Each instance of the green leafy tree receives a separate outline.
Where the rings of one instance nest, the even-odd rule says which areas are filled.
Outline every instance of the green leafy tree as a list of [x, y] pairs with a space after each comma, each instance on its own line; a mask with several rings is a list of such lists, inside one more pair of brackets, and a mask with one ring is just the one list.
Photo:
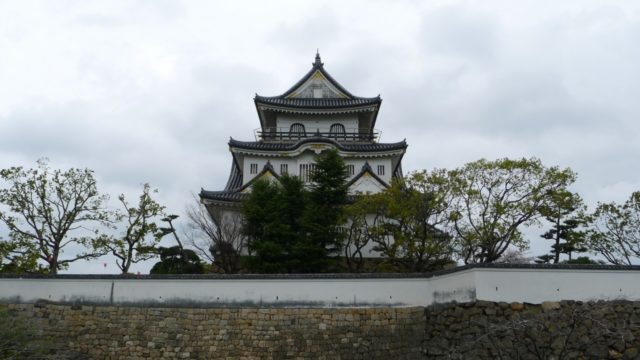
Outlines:
[[[109, 220], [109, 212], [104, 209], [103, 205], [107, 197], [98, 192], [93, 172], [88, 169], [50, 170], [46, 160], [39, 160], [37, 169], [26, 169], [15, 167], [0, 170], [0, 178], [8, 186], [0, 190], [0, 203], [5, 205], [8, 210], [0, 211], [0, 222], [7, 226], [14, 253], [24, 255], [27, 260], [21, 263], [35, 265], [32, 259], [36, 257], [47, 264], [47, 272], [54, 273], [65, 268], [72, 262], [96, 258], [104, 254], [103, 247], [105, 237], [99, 233], [98, 226]], [[72, 246], [77, 248], [78, 244], [86, 250], [63, 258], [64, 250]]]
[[573, 252], [583, 252], [588, 250], [583, 246], [584, 238], [584, 232], [578, 229], [585, 223], [585, 217], [584, 213], [586, 208], [580, 196], [565, 189], [560, 189], [548, 194], [548, 201], [540, 209], [540, 214], [546, 218], [553, 226], [540, 237], [555, 242], [552, 246], [553, 263], [557, 264], [560, 260], [560, 254], [567, 254], [570, 261]]
[[402, 180], [394, 180], [389, 188], [378, 194], [370, 195], [370, 200], [366, 200], [375, 208], [370, 208], [370, 213], [374, 214], [375, 224], [369, 231], [375, 245], [373, 249], [378, 252], [397, 269], [404, 271], [411, 271], [418, 272], [439, 269], [452, 261], [453, 247], [452, 240], [446, 230], [449, 219], [448, 214], [451, 198], [445, 170], [435, 170], [430, 173], [426, 171], [414, 172]]
[[481, 159], [449, 172], [449, 183], [455, 199], [450, 218], [452, 222], [460, 257], [467, 263], [488, 263], [496, 261], [511, 245], [523, 251], [529, 246], [518, 229], [536, 222], [540, 214], [539, 209], [547, 203], [549, 194], [570, 184], [575, 180], [575, 175], [570, 169], [546, 168], [538, 159], [522, 159], [518, 160], [502, 159], [491, 161]]
[[151, 190], [149, 184], [144, 184], [143, 189], [136, 206], [133, 206], [126, 200], [124, 195], [120, 195], [118, 199], [124, 209], [124, 213], [117, 213], [116, 218], [117, 222], [124, 223], [125, 227], [123, 233], [120, 237], [115, 237], [105, 242], [105, 246], [112, 255], [116, 256], [116, 263], [123, 274], [128, 273], [131, 265], [141, 261], [145, 261], [157, 256], [156, 246], [166, 233], [160, 230], [153, 220], [162, 215], [164, 207], [157, 203], [151, 196], [151, 192], [157, 192], [157, 190]]
[[21, 249], [17, 243], [0, 239], [0, 273], [18, 273], [47, 272], [38, 262], [39, 257], [37, 251], [30, 251], [27, 249]]
[[631, 194], [630, 198], [622, 205], [613, 202], [609, 203], [599, 203], [595, 211], [590, 217], [591, 226], [587, 233], [587, 244], [589, 249], [604, 256], [607, 261], [613, 264], [624, 265], [632, 265], [635, 259], [640, 258], [640, 191]]

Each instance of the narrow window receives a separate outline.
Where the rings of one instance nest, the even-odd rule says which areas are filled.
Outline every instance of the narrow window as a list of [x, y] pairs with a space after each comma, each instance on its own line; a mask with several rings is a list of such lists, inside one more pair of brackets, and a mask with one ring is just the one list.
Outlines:
[[344, 140], [346, 132], [344, 125], [340, 124], [332, 124], [330, 128], [330, 137], [335, 138], [343, 138]]
[[290, 126], [290, 130], [289, 132], [290, 138], [297, 138], [306, 137], [306, 133], [305, 126], [299, 123], [295, 123]]
[[316, 165], [311, 163], [307, 163], [309, 164], [300, 164], [300, 169], [299, 176], [301, 180], [305, 183], [307, 183], [311, 182], [312, 174], [316, 167]]
[[383, 165], [378, 165], [377, 170], [377, 174], [380, 175], [385, 175], [385, 166]]
[[281, 175], [289, 173], [288, 172], [288, 164], [281, 164], [280, 167], [280, 173]]
[[347, 172], [349, 177], [354, 176], [355, 172], [355, 166], [353, 165], [347, 165]]
[[257, 174], [258, 170], [258, 164], [250, 164], [250, 174]]

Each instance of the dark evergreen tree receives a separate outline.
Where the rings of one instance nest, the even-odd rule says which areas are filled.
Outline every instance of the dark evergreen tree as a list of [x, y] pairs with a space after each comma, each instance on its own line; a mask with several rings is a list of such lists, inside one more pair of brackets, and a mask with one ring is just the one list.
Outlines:
[[[347, 202], [348, 187], [347, 183], [348, 173], [343, 160], [336, 150], [324, 151], [316, 160], [316, 165], [311, 177], [312, 182], [309, 192], [309, 199], [303, 217], [303, 222], [308, 238], [304, 245], [306, 251], [311, 251], [314, 255], [314, 260], [321, 260], [339, 252], [342, 246], [344, 235], [342, 228], [344, 221], [344, 207]], [[307, 264], [309, 271], [319, 271], [323, 264], [312, 261]]]
[[251, 270], [261, 272], [271, 273], [278, 272], [298, 272], [305, 259], [300, 256], [311, 256], [300, 252], [306, 238], [300, 223], [301, 215], [304, 211], [307, 195], [303, 184], [298, 178], [285, 175], [280, 178], [280, 182], [276, 183], [265, 180], [258, 180], [253, 185], [251, 194], [243, 205], [243, 209], [245, 218], [244, 231], [249, 238], [249, 250], [254, 256], [250, 263]]
[[204, 267], [196, 253], [192, 250], [183, 248], [180, 246], [173, 246], [171, 247], [159, 247], [158, 250], [160, 257], [160, 261], [155, 264], [150, 271], [151, 274], [200, 274], [204, 273]]
[[252, 271], [272, 273], [283, 272], [325, 272], [327, 256], [334, 254], [340, 249], [342, 238], [341, 226], [344, 219], [343, 210], [347, 197], [346, 179], [348, 175], [343, 160], [334, 149], [320, 155], [317, 159], [315, 170], [311, 174], [311, 183], [308, 190], [299, 178], [285, 175], [279, 178], [279, 182], [259, 180], [253, 184], [250, 196], [243, 204], [244, 220], [244, 232], [249, 238], [248, 248], [253, 256], [249, 263]]
[[565, 189], [559, 189], [549, 194], [547, 203], [540, 209], [540, 213], [552, 224], [552, 228], [540, 236], [545, 239], [554, 241], [552, 247], [551, 255], [553, 255], [553, 263], [556, 264], [560, 262], [560, 254], [567, 254], [570, 260], [574, 252], [584, 252], [588, 250], [582, 245], [584, 241], [584, 232], [579, 230], [580, 226], [584, 223], [584, 206], [582, 200], [578, 194], [572, 193]]

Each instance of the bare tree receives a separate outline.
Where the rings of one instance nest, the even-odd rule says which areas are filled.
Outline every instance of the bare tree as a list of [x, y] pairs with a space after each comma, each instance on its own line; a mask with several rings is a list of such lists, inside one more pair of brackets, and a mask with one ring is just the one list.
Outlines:
[[371, 228], [379, 223], [379, 219], [383, 216], [379, 213], [375, 214], [369, 214], [368, 202], [361, 200], [349, 205], [345, 209], [345, 214], [348, 225], [344, 227], [344, 237], [343, 252], [347, 266], [350, 272], [362, 272], [365, 260], [363, 250], [372, 240]]
[[228, 211], [224, 212], [219, 210], [209, 213], [205, 206], [199, 203], [192, 205], [187, 208], [187, 215], [189, 219], [188, 227], [189, 231], [188, 235], [191, 244], [203, 257], [207, 259], [222, 272], [227, 273], [237, 273], [240, 269], [240, 259], [241, 253], [245, 245], [245, 237], [242, 231], [242, 215], [238, 212]]

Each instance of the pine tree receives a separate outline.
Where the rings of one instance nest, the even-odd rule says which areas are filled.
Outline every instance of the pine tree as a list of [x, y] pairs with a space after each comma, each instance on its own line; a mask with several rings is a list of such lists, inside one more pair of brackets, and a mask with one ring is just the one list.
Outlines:
[[540, 213], [552, 224], [552, 228], [540, 236], [545, 239], [554, 241], [551, 252], [553, 256], [553, 263], [556, 264], [560, 262], [560, 254], [567, 254], [570, 261], [573, 252], [583, 252], [588, 250], [582, 244], [584, 241], [584, 232], [578, 230], [584, 222], [583, 218], [584, 206], [581, 198], [577, 193], [572, 193], [565, 189], [561, 189], [549, 194], [549, 200], [547, 204], [541, 208]]

